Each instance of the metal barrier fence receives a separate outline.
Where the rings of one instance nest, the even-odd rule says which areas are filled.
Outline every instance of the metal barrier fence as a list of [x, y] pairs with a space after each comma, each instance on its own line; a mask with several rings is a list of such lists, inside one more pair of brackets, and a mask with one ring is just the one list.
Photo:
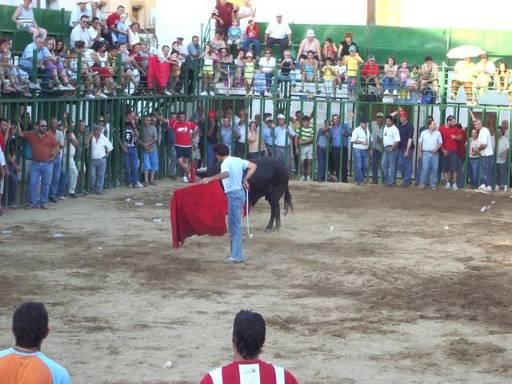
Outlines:
[[[89, 189], [89, 166], [91, 161], [89, 147], [91, 125], [105, 121], [104, 131], [113, 144], [114, 149], [108, 159], [105, 188], [115, 188], [127, 182], [123, 170], [123, 154], [120, 143], [127, 115], [130, 111], [140, 117], [154, 113], [167, 117], [179, 111], [186, 111], [188, 118], [194, 118], [199, 128], [200, 136], [195, 145], [194, 157], [199, 166], [206, 166], [213, 142], [223, 142], [229, 145], [235, 154], [244, 157], [255, 157], [264, 156], [261, 151], [249, 154], [249, 134], [249, 122], [254, 119], [257, 123], [257, 136], [260, 143], [266, 142], [265, 148], [269, 154], [282, 158], [292, 174], [303, 175], [303, 155], [295, 137], [287, 132], [282, 139], [277, 137], [276, 118], [279, 113], [285, 115], [285, 126], [292, 126], [296, 135], [301, 135], [302, 122], [294, 119], [302, 114], [311, 116], [313, 132], [312, 158], [308, 175], [312, 180], [339, 180], [353, 174], [352, 151], [350, 141], [345, 145], [333, 141], [331, 135], [327, 135], [325, 140], [319, 140], [322, 128], [332, 133], [334, 115], [339, 115], [340, 129], [348, 132], [359, 125], [360, 118], [364, 116], [371, 120], [370, 131], [373, 127], [376, 114], [380, 111], [385, 115], [401, 108], [408, 111], [410, 120], [414, 126], [414, 144], [417, 149], [419, 134], [429, 115], [441, 125], [447, 115], [453, 115], [465, 127], [467, 138], [471, 138], [472, 119], [468, 116], [472, 110], [491, 131], [496, 133], [493, 137], [497, 149], [499, 136], [498, 128], [502, 120], [511, 120], [511, 108], [489, 106], [476, 109], [456, 104], [420, 105], [396, 105], [343, 100], [273, 98], [265, 97], [168, 97], [150, 95], [126, 98], [116, 97], [100, 100], [85, 100], [80, 98], [20, 100], [6, 100], [0, 106], [0, 116], [20, 125], [24, 131], [31, 129], [38, 120], [55, 118], [62, 121], [63, 127], [74, 133], [79, 142], [74, 159], [78, 169], [77, 193], [86, 193]], [[19, 140], [9, 142], [6, 155], [14, 154], [21, 169], [18, 175], [14, 172], [19, 189], [15, 187], [12, 174], [7, 180], [4, 195], [4, 201], [14, 188], [18, 189], [11, 204], [26, 202], [30, 157], [25, 142]], [[157, 176], [161, 178], [176, 174], [172, 145], [168, 143], [165, 124], [159, 126], [158, 152], [161, 166]], [[66, 140], [62, 162], [62, 170], [69, 175], [70, 169], [70, 141]], [[462, 184], [467, 184], [469, 162], [468, 139], [464, 162]], [[225, 136], [221, 130], [222, 116], [229, 117]], [[507, 160], [508, 168], [506, 184], [510, 185], [510, 171], [511, 153], [509, 150]], [[208, 136], [208, 129], [217, 124], [217, 134]], [[373, 175], [370, 167], [367, 177], [383, 178], [377, 166], [378, 175]], [[139, 173], [142, 172], [142, 150], [139, 146]], [[417, 154], [415, 149], [414, 158], [414, 175], [417, 176]], [[269, 129], [265, 128], [266, 115], [271, 115]], [[242, 108], [246, 112], [239, 120], [236, 116]], [[494, 176], [497, 171], [495, 150], [494, 172]], [[233, 131], [238, 132], [243, 139], [239, 140]], [[139, 119], [139, 127], [142, 132], [142, 119]]]

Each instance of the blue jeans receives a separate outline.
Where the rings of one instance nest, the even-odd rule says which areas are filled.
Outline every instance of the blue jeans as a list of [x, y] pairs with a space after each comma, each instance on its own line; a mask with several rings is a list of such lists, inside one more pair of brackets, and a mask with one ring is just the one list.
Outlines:
[[6, 206], [11, 206], [15, 204], [16, 203], [16, 199], [18, 183], [18, 173], [14, 167], [10, 164], [9, 163], [8, 168], [10, 173], [7, 179], [6, 178], [6, 183], [8, 187], [8, 196], [6, 197], [4, 196], [5, 201], [7, 202]]
[[49, 196], [50, 198], [54, 198], [56, 197], [59, 184], [60, 175], [62, 160], [62, 155], [60, 154], [55, 157], [55, 158], [53, 162], [53, 167], [52, 178], [49, 191]]
[[243, 50], [247, 53], [251, 45], [253, 45], [256, 57], [260, 56], [261, 47], [261, 43], [259, 39], [253, 38], [247, 38], [243, 41], [242, 46]]
[[465, 186], [466, 182], [464, 169], [465, 159], [463, 158], [458, 157], [457, 160], [458, 160], [457, 165], [458, 165], [457, 170], [457, 184], [459, 188], [463, 188]]
[[508, 171], [509, 167], [507, 162], [501, 164], [497, 162], [497, 185], [500, 186], [508, 186], [508, 179], [507, 181]]
[[327, 153], [326, 148], [321, 146], [317, 145], [317, 162], [318, 170], [317, 181], [325, 181], [326, 163], [326, 155]]
[[413, 156], [412, 154], [413, 150], [411, 149], [408, 157], [405, 157], [404, 152], [400, 150], [398, 154], [398, 168], [400, 171], [403, 181], [401, 182], [405, 185], [410, 185], [411, 181], [412, 172], [413, 164]]
[[216, 162], [216, 158], [214, 154], [213, 147], [217, 144], [207, 143], [207, 166], [211, 166], [212, 165]]
[[384, 175], [384, 181], [387, 186], [395, 184], [396, 174], [396, 166], [398, 154], [398, 148], [393, 150], [384, 150], [382, 162], [382, 166]]
[[490, 155], [492, 156], [481, 156], [482, 176], [482, 183], [486, 185], [487, 186], [493, 186], [493, 164], [494, 156]]
[[398, 85], [396, 79], [387, 76], [382, 79], [382, 86], [383, 90], [394, 90], [398, 89]]
[[128, 148], [128, 152], [124, 154], [124, 166], [126, 181], [134, 186], [138, 183], [138, 157], [137, 150], [134, 146], [134, 148]]
[[40, 199], [39, 203], [43, 205], [47, 204], [53, 168], [53, 161], [45, 162], [38, 162], [33, 160], [31, 164], [30, 189], [30, 203], [33, 207], [37, 205], [37, 194], [39, 182], [41, 184], [40, 193]]
[[67, 192], [67, 187], [68, 179], [67, 175], [63, 169], [61, 169], [61, 171], [59, 179], [58, 187], [56, 195], [56, 197], [60, 197], [64, 196]]
[[421, 184], [425, 185], [429, 184], [431, 187], [435, 187], [438, 182], [439, 157], [438, 153], [434, 154], [429, 151], [423, 151], [421, 159], [422, 159], [421, 180]]
[[358, 183], [363, 183], [368, 171], [369, 166], [368, 155], [368, 150], [364, 150], [353, 148], [354, 160], [355, 181]]
[[90, 169], [91, 173], [91, 186], [90, 190], [95, 193], [102, 193], [103, 191], [105, 174], [107, 162], [106, 158], [100, 159], [91, 159], [91, 165]]
[[231, 238], [231, 250], [230, 257], [240, 261], [244, 260], [242, 238], [241, 219], [242, 211], [245, 201], [245, 192], [242, 188], [241, 190], [233, 191], [226, 193], [228, 201], [228, 225]]
[[480, 158], [478, 157], [476, 158], [470, 158], [469, 161], [469, 174], [471, 185], [474, 188], [478, 188], [479, 184], [480, 174]]
[[372, 149], [372, 180], [374, 183], [378, 183], [379, 179], [379, 171], [381, 167], [381, 159], [382, 155], [381, 151], [374, 149]]

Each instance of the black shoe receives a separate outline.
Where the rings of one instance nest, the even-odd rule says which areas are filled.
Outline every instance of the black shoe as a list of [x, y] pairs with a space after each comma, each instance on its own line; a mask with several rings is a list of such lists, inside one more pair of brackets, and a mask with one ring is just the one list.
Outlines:
[[50, 197], [48, 200], [53, 203], [57, 203], [57, 201], [55, 197]]
[[76, 194], [69, 194], [68, 197], [73, 198], [77, 198]]

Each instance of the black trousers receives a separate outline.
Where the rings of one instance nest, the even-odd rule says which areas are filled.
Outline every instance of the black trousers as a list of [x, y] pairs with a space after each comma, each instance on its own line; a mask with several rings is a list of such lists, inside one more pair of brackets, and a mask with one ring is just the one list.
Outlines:
[[344, 147], [342, 152], [340, 147], [333, 147], [333, 156], [332, 160], [336, 175], [337, 181], [340, 181], [340, 154], [341, 156], [341, 182], [347, 182], [348, 172], [348, 147]]
[[284, 56], [284, 51], [289, 48], [289, 44], [288, 37], [286, 37], [281, 39], [277, 39], [269, 37], [267, 40], [267, 48], [272, 48], [274, 44], [279, 44], [280, 48], [281, 56], [282, 59]]

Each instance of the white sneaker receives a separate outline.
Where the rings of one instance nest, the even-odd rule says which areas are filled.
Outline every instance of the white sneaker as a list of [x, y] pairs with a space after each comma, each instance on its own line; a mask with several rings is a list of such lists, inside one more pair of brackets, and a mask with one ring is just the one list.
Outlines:
[[306, 181], [310, 181], [311, 180], [310, 176], [307, 176], [306, 179]]
[[394, 91], [393, 89], [393, 94], [394, 96], [398, 95], [398, 91], [395, 89]]
[[215, 92], [214, 91], [210, 91], [209, 95], [210, 93], [210, 96], [215, 96]]
[[86, 94], [85, 97], [87, 99], [91, 99], [89, 100], [94, 99], [95, 99], [95, 96], [92, 94]]
[[75, 87], [70, 84], [68, 84], [64, 87], [68, 90], [75, 90]]
[[208, 92], [206, 91], [204, 91], [200, 93], [200, 96], [208, 96]]
[[188, 177], [187, 176], [183, 176], [183, 181], [184, 183], [188, 183], [189, 181]]
[[479, 190], [485, 191], [486, 190], [486, 186], [487, 185], [483, 184], [481, 186], [480, 184]]
[[65, 85], [59, 84], [57, 87], [58, 90], [67, 90], [67, 87], [63, 86]]
[[390, 94], [389, 90], [386, 89], [383, 94], [385, 95], [389, 95]]
[[459, 190], [458, 189], [457, 185], [455, 182], [452, 186], [452, 190], [455, 191]]
[[485, 190], [489, 192], [492, 192], [492, 186], [487, 186]]
[[504, 186], [503, 189], [504, 192], [507, 192], [508, 190], [508, 186]]
[[169, 90], [165, 90], [163, 93], [168, 96], [172, 96], [173, 95]]
[[445, 188], [446, 189], [448, 190], [451, 189], [451, 184], [450, 183], [446, 183]]
[[135, 188], [143, 188], [143, 185], [139, 182], [137, 182], [134, 187]]
[[100, 98], [105, 99], [109, 97], [107, 95], [103, 93], [99, 93], [98, 96]]
[[301, 176], [300, 179], [300, 181], [305, 181], [305, 177], [303, 176]]

